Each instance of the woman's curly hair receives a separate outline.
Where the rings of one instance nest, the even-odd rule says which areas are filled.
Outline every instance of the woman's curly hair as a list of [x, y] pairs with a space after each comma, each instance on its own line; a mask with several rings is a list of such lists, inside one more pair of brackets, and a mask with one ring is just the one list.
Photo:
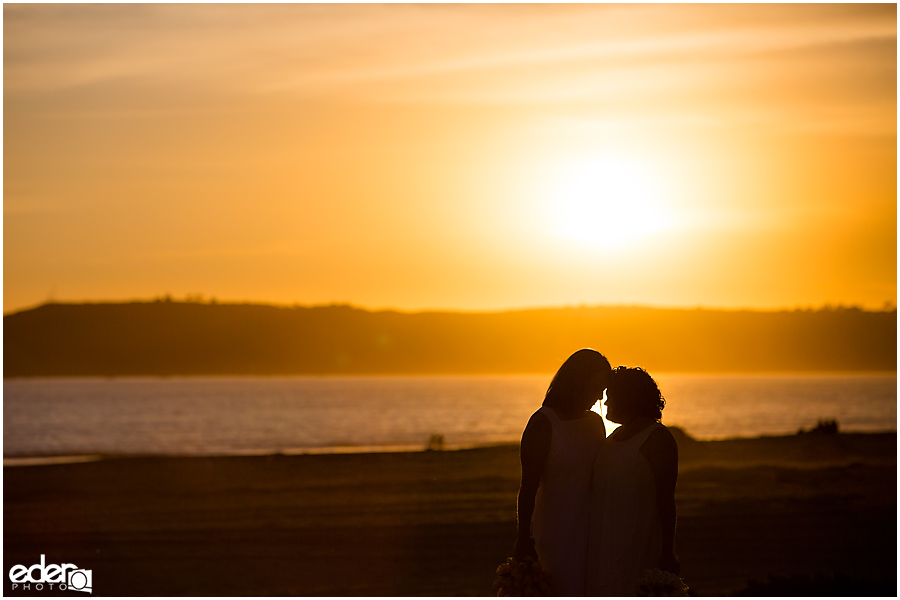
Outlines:
[[665, 406], [665, 400], [656, 382], [646, 371], [639, 367], [631, 367], [619, 366], [611, 371], [608, 387], [608, 392], [615, 391], [633, 411], [635, 415], [644, 416], [657, 420], [661, 419], [663, 410]]

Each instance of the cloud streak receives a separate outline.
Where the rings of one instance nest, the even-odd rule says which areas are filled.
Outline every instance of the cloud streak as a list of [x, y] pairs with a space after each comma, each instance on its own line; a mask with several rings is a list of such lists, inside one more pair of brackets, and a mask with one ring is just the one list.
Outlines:
[[[891, 5], [863, 11], [840, 5], [638, 5], [516, 6], [232, 5], [83, 5], [79, 6], [5, 5], [5, 91], [7, 99], [60, 94], [60, 103], [46, 102], [41, 114], [130, 116], [149, 117], [212, 109], [228, 111], [228, 102], [289, 98], [358, 104], [561, 106], [595, 102], [602, 110], [624, 118], [638, 110], [647, 119], [698, 112], [735, 123], [766, 119], [773, 123], [815, 129], [860, 127], [879, 130], [862, 115], [893, 110], [895, 85], [876, 89], [866, 81], [896, 78], [896, 11]], [[828, 100], [837, 94], [868, 87], [868, 91], [839, 106]], [[784, 94], [757, 93], [758, 89], [784, 88]]]
[[[234, 5], [171, 5], [67, 7], [56, 11], [41, 5], [6, 5], [6, 86], [13, 91], [84, 85], [109, 79], [183, 82], [187, 76], [203, 81], [219, 79], [223, 87], [255, 80], [262, 89], [304, 89], [532, 67], [539, 73], [542, 67], [595, 70], [681, 62], [716, 61], [873, 39], [896, 39], [896, 25], [888, 12], [856, 14], [819, 5], [805, 8], [760, 7], [748, 21], [746, 11], [726, 7], [654, 6], [635, 5], [613, 9], [589, 5], [569, 11], [518, 9], [483, 11], [460, 5], [425, 11], [403, 6], [322, 8]], [[707, 17], [693, 21], [693, 13]]]

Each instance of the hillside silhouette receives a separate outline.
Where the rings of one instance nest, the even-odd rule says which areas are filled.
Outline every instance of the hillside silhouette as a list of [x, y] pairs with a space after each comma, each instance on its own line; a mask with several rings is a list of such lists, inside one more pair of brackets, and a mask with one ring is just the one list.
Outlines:
[[897, 362], [897, 312], [848, 308], [782, 311], [740, 311], [604, 306], [521, 310], [487, 313], [369, 311], [348, 306], [282, 307], [269, 305], [158, 301], [146, 302], [73, 304], [52, 303], [4, 316], [4, 377], [43, 376], [193, 375], [236, 374], [334, 374], [551, 373], [577, 347], [594, 347], [608, 356], [612, 364], [640, 365], [652, 371], [704, 372], [895, 371]]

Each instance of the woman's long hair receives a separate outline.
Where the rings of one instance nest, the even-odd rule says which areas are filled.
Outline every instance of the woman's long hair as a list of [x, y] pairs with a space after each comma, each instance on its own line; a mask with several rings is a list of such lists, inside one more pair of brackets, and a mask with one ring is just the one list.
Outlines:
[[605, 356], [593, 349], [585, 348], [574, 353], [563, 363], [551, 381], [542, 404], [544, 406], [566, 410], [575, 410], [583, 405], [594, 375], [608, 373], [612, 368]]

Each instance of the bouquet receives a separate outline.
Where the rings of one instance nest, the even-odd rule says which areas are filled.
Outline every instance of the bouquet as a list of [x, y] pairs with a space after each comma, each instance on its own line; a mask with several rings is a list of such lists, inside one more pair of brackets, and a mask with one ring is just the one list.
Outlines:
[[670, 572], [655, 568], [645, 570], [638, 581], [638, 596], [657, 596], [684, 597], [688, 596], [688, 587], [681, 578]]
[[541, 563], [529, 556], [518, 562], [515, 558], [510, 557], [507, 562], [497, 567], [496, 572], [498, 576], [491, 589], [497, 590], [497, 596], [545, 596], [550, 595], [550, 589], [547, 580], [547, 574], [543, 573]]

